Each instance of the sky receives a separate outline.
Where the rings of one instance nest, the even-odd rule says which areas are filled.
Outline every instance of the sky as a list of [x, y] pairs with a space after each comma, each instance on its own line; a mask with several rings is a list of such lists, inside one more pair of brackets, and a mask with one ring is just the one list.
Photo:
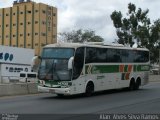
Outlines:
[[[156, 19], [160, 18], [160, 0], [31, 0], [38, 3], [40, 3], [39, 2], [54, 6], [58, 8], [58, 33], [63, 32], [68, 32], [74, 30], [82, 29], [87, 30], [91, 30], [95, 31], [96, 35], [98, 35], [102, 37], [107, 42], [112, 42], [116, 39], [117, 39], [116, 33], [116, 29], [114, 28], [113, 23], [110, 17], [113, 11], [121, 11], [124, 17], [125, 17], [128, 9], [128, 3], [133, 3], [136, 5], [137, 9], [140, 8], [143, 10], [149, 9], [149, 13], [148, 16], [151, 20], [152, 24]], [[13, 0], [0, 0], [0, 8], [9, 7], [11, 7], [13, 3]]]

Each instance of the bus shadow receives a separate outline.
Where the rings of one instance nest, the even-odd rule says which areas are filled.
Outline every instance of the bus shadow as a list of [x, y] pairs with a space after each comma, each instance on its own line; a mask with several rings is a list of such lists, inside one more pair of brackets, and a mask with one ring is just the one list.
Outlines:
[[63, 96], [59, 97], [61, 96], [55, 96], [57, 95], [45, 97], [42, 99], [69, 99], [67, 100], [72, 99], [82, 99], [94, 97], [106, 95], [113, 94], [125, 93], [130, 92], [135, 92], [144, 90], [148, 90], [144, 88], [137, 90], [131, 91], [125, 88], [121, 89], [114, 89], [101, 91], [93, 93], [91, 96], [85, 96], [85, 94], [80, 94], [67, 96]]

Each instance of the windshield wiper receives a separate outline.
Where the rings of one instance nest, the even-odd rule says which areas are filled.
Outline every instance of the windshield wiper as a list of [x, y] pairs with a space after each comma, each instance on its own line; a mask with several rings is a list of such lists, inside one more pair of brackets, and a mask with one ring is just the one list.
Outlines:
[[[54, 66], [55, 67], [51, 66], [53, 67], [53, 71], [57, 77], [59, 81], [60, 80], [61, 80], [56, 70], [56, 63], [53, 62]], [[52, 78], [53, 80], [53, 75]]]

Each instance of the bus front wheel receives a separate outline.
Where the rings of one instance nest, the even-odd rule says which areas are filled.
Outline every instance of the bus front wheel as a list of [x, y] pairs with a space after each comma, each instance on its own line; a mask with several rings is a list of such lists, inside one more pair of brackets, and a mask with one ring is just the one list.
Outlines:
[[58, 97], [64, 97], [64, 94], [57, 94]]
[[86, 87], [85, 95], [87, 96], [91, 96], [93, 94], [94, 90], [94, 84], [91, 82], [89, 82]]

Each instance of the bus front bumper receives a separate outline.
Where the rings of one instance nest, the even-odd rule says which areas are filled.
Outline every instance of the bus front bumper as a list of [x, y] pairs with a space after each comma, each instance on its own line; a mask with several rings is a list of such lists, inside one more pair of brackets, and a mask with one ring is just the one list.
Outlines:
[[38, 86], [38, 91], [40, 92], [44, 92], [57, 94], [72, 95], [71, 94], [70, 88], [52, 88], [48, 87]]

